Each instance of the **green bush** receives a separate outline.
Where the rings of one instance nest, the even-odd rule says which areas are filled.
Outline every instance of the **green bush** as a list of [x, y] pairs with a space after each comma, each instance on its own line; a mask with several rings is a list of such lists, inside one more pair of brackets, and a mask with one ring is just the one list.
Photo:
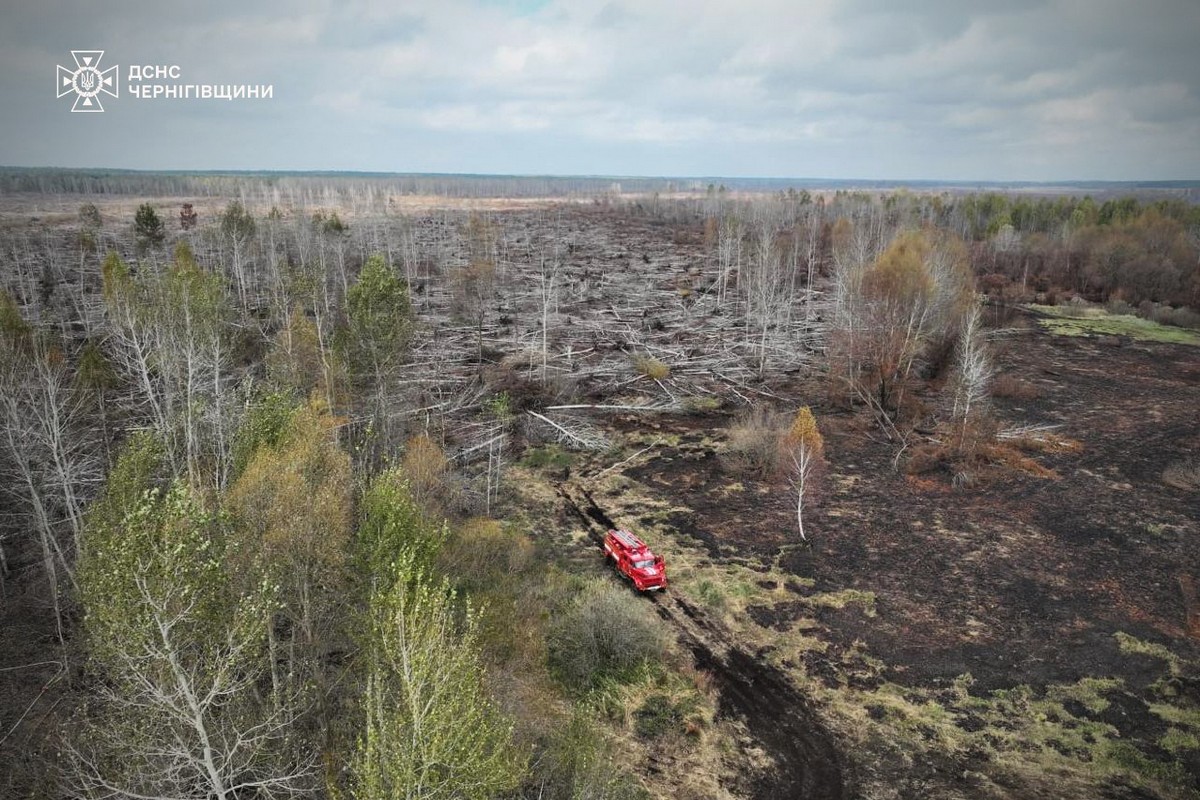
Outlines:
[[521, 461], [521, 465], [535, 469], [561, 469], [570, 467], [574, 460], [574, 455], [557, 445], [552, 444], [544, 447], [527, 450]]
[[724, 593], [718, 585], [709, 579], [704, 579], [699, 582], [696, 590], [699, 597], [703, 603], [711, 608], [720, 609], [724, 607], [726, 603], [726, 599]]
[[645, 604], [624, 589], [599, 580], [586, 588], [568, 610], [552, 622], [547, 639], [550, 666], [555, 675], [570, 688], [581, 691], [593, 688], [605, 679], [628, 680], [640, 665], [660, 659], [664, 652], [665, 640], [658, 623]]
[[570, 722], [540, 743], [521, 796], [549, 800], [648, 800], [650, 794], [618, 762], [604, 733], [583, 713], [577, 711]]
[[165, 238], [165, 231], [164, 226], [153, 206], [148, 203], [143, 203], [137, 210], [135, 217], [135, 232], [140, 248], [156, 247], [161, 245]]

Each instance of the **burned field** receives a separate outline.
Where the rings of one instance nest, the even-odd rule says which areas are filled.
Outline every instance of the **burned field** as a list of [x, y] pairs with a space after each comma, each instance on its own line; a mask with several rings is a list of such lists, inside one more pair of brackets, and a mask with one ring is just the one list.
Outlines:
[[669, 440], [604, 494], [629, 523], [655, 529], [668, 541], [697, 551], [675, 585], [758, 643], [761, 659], [781, 665], [814, 694], [846, 739], [851, 784], [868, 797], [920, 791], [942, 796], [1144, 796], [1187, 796], [1197, 788], [1200, 762], [1185, 746], [1195, 734], [1200, 697], [1193, 583], [1200, 570], [1196, 495], [1163, 483], [1163, 472], [1200, 446], [1196, 415], [1200, 367], [1193, 347], [1139, 343], [1121, 348], [1095, 339], [1068, 339], [1027, 328], [1001, 348], [1002, 371], [1032, 386], [1018, 399], [997, 399], [997, 415], [1013, 424], [1056, 425], [1057, 445], [1032, 456], [1046, 471], [1004, 470], [958, 487], [948, 473], [910, 474], [890, 444], [863, 433], [859, 417], [831, 412], [823, 414], [830, 467], [811, 526], [812, 546], [795, 547], [793, 500], [783, 486], [745, 479], [723, 456], [724, 416], [659, 421], [646, 436]]

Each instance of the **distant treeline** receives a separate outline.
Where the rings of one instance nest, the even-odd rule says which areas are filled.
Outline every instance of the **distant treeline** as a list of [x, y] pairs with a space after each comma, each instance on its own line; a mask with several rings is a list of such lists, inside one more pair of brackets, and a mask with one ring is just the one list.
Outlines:
[[427, 195], [451, 197], [563, 197], [628, 192], [672, 192], [696, 189], [697, 182], [665, 179], [579, 176], [514, 176], [329, 172], [173, 172], [0, 168], [0, 192], [21, 192], [143, 196], [147, 197], [188, 195], [225, 197], [256, 196], [266, 191], [298, 196]]
[[1170, 198], [1186, 203], [1200, 203], [1200, 180], [1128, 182], [1083, 181], [1050, 183], [1027, 182], [721, 177], [666, 177], [511, 175], [297, 171], [160, 171], [0, 167], [0, 193], [16, 192], [154, 196], [181, 195], [235, 197], [260, 193], [265, 188], [286, 194], [361, 195], [365, 194], [426, 195], [453, 197], [569, 197], [615, 194], [693, 193], [701, 195], [730, 191], [766, 194], [793, 191], [864, 191], [891, 192], [901, 190], [959, 195], [995, 191], [1035, 199], [1084, 194], [1102, 198], [1133, 194], [1143, 200]]

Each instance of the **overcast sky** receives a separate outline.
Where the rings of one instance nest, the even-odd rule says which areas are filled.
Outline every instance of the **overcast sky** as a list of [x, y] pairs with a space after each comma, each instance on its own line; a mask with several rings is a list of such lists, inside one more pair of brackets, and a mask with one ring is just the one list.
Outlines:
[[[0, 9], [0, 164], [158, 169], [291, 169], [556, 174], [803, 177], [960, 180], [1197, 179], [1200, 169], [1200, 0], [987, 0], [803, 2], [799, 0], [439, 0], [435, 2], [72, 2], [6, 2]], [[272, 84], [270, 101], [139, 100], [128, 93], [129, 64], [179, 65], [182, 83]], [[101, 68], [120, 64], [120, 98], [101, 97], [105, 113], [70, 113], [74, 95], [55, 98], [56, 65], [71, 66], [71, 49], [105, 50]]]

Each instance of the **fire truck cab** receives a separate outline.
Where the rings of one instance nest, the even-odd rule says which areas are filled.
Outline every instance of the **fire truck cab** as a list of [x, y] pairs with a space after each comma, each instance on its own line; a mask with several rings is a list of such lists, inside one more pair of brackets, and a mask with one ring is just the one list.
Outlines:
[[667, 583], [664, 557], [653, 553], [638, 537], [623, 529], [613, 530], [609, 529], [604, 540], [604, 549], [606, 557], [612, 560], [617, 570], [631, 580], [638, 591], [650, 591], [666, 589]]

